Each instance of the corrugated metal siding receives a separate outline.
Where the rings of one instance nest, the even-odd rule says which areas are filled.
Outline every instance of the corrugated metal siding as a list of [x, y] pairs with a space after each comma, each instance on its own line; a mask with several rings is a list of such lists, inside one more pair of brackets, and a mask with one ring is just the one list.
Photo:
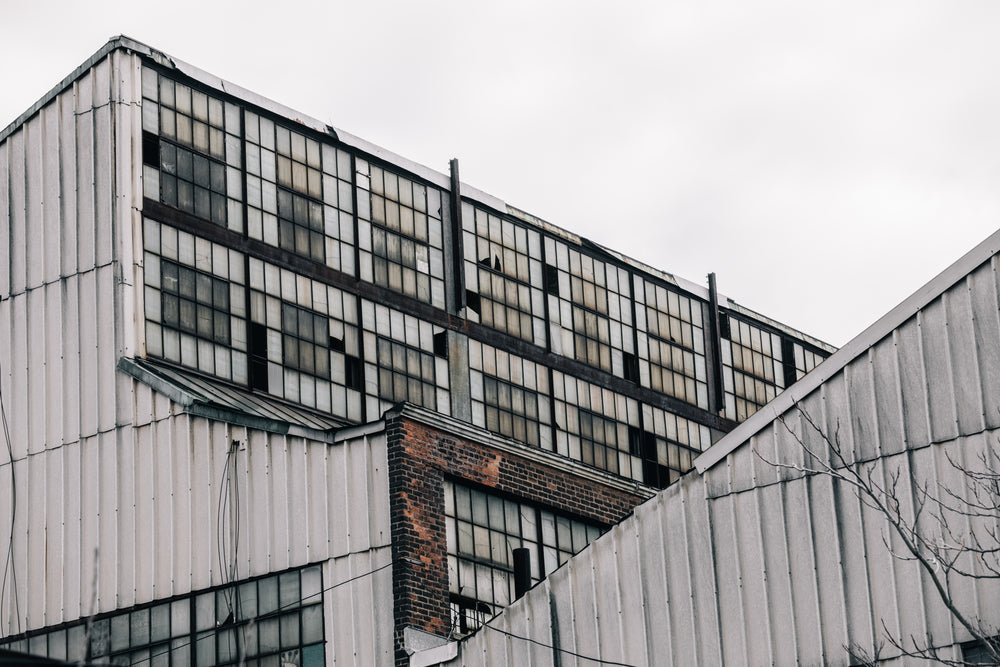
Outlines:
[[[262, 432], [181, 414], [157, 420], [137, 428], [123, 427], [18, 460], [18, 517], [15, 544], [15, 561], [24, 626], [39, 628], [89, 615], [222, 584], [229, 580], [219, 562], [220, 530], [227, 550], [231, 526], [228, 513], [218, 516], [229, 444], [238, 441], [228, 500], [238, 502], [239, 538], [234, 555], [237, 580], [380, 547], [387, 563], [389, 539], [388, 481], [384, 433], [362, 436], [333, 444]], [[5, 620], [14, 612], [11, 596], [4, 600]], [[366, 603], [351, 612], [365, 618], [371, 606]], [[7, 534], [10, 516], [0, 517], [0, 530]], [[92, 605], [96, 558], [97, 595]], [[9, 479], [4, 479], [5, 495], [9, 498]], [[377, 550], [369, 560], [378, 561]]]
[[[870, 650], [887, 629], [896, 636], [930, 637], [949, 654], [970, 637], [952, 618], [917, 563], [893, 557], [884, 541], [898, 554], [904, 548], [883, 517], [863, 505], [850, 486], [823, 475], [804, 476], [801, 471], [777, 468], [762, 459], [800, 465], [811, 464], [796, 438], [827, 461], [831, 447], [808, 425], [808, 418], [837, 439], [849, 459], [873, 463], [876, 477], [885, 483], [897, 469], [905, 485], [913, 478], [961, 490], [963, 479], [947, 457], [969, 466], [1000, 437], [1000, 328], [996, 257], [990, 258], [851, 361], [779, 419], [771, 422], [701, 476], [695, 472], [636, 510], [635, 515], [598, 540], [491, 623], [519, 639], [486, 628], [463, 643], [455, 665], [592, 665], [575, 654], [635, 665], [848, 665], [847, 645], [855, 643]], [[964, 580], [952, 585], [953, 598], [989, 626], [1000, 625], [1000, 582]], [[902, 664], [888, 645], [884, 664]], [[900, 495], [912, 511], [912, 486]]]

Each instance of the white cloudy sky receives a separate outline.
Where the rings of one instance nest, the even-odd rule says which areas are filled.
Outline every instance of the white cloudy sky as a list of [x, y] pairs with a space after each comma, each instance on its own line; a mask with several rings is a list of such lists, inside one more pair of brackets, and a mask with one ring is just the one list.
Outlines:
[[713, 270], [724, 295], [840, 346], [996, 229], [1000, 221], [1000, 4], [994, 1], [852, 0], [661, 0], [657, 2], [339, 2], [111, 2], [36, 2], [0, 0], [0, 127], [5, 126], [113, 35], [126, 34], [189, 63], [438, 170], [446, 171], [449, 157], [459, 157], [463, 181], [576, 233], [699, 283]]

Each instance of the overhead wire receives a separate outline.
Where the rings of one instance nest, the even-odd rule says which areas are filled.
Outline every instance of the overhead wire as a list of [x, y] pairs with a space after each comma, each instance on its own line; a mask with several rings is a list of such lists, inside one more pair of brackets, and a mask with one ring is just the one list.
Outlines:
[[[386, 569], [394, 564], [397, 560], [390, 560], [388, 563], [368, 571], [344, 580], [301, 598], [297, 601], [285, 604], [270, 612], [239, 621], [243, 625], [254, 623], [274, 617], [297, 605], [301, 605], [303, 601], [317, 596], [358, 580], [372, 575]], [[134, 666], [142, 664], [171, 651], [189, 646], [215, 635], [208, 635], [177, 644], [169, 643], [164, 645], [165, 651], [155, 652], [151, 650], [149, 656], [130, 663]], [[378, 546], [368, 550], [350, 553], [344, 555], [357, 555], [387, 548], [391, 545]], [[233, 626], [237, 623], [234, 616]]]
[[585, 655], [530, 638], [506, 631], [491, 625], [487, 622], [480, 626], [513, 638], [518, 639], [546, 648], [566, 654], [580, 659], [594, 662], [599, 664], [608, 665], [619, 667], [637, 667], [629, 663], [607, 660]]

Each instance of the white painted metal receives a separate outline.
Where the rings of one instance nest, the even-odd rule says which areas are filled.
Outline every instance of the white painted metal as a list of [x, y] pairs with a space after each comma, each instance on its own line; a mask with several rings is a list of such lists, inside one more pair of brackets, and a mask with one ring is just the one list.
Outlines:
[[[183, 407], [116, 369], [117, 358], [134, 354], [137, 343], [134, 290], [141, 194], [139, 59], [126, 51], [112, 48], [0, 140], [0, 237], [12, 240], [0, 246], [0, 388], [11, 435], [12, 462], [4, 446], [0, 450], [0, 562], [6, 562], [14, 496], [11, 468], [16, 477], [16, 509], [12, 547], [17, 586], [10, 579], [0, 603], [0, 636], [48, 626], [226, 583], [232, 558], [237, 579], [323, 561], [326, 587], [336, 586], [324, 601], [327, 626], [329, 664], [385, 663], [392, 654], [392, 570], [388, 566], [369, 576], [358, 576], [390, 564], [387, 462], [384, 431], [353, 431], [333, 442], [259, 431], [185, 414]], [[218, 514], [220, 499], [236, 505], [236, 511]]]
[[[961, 656], [957, 646], [971, 637], [948, 614], [930, 580], [914, 562], [895, 558], [885, 546], [886, 539], [897, 554], [902, 548], [883, 517], [863, 505], [852, 489], [825, 476], [778, 469], [765, 461], [808, 462], [793, 433], [826, 456], [830, 448], [808, 426], [807, 417], [840, 442], [849, 460], [873, 463], [878, 480], [900, 471], [904, 506], [912, 506], [912, 479], [962, 489], [962, 477], [949, 460], [974, 466], [980, 454], [1000, 440], [1000, 323], [996, 251], [1000, 235], [994, 236], [906, 302], [911, 311], [896, 310], [831, 359], [834, 363], [796, 387], [721, 441], [699, 460], [700, 468], [637, 509], [633, 516], [593, 543], [474, 636], [461, 643], [458, 657], [444, 664], [493, 665], [593, 665], [578, 655], [631, 665], [849, 665], [848, 644], [870, 648], [888, 632], [935, 643], [946, 655]], [[956, 603], [991, 627], [1000, 625], [1000, 583], [990, 579], [954, 583], [951, 591]], [[905, 664], [890, 645], [883, 649], [884, 664]]]

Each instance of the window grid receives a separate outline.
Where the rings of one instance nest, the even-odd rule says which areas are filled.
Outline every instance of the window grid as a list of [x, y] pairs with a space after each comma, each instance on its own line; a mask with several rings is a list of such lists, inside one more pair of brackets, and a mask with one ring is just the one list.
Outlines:
[[727, 314], [729, 334], [728, 340], [722, 340], [722, 354], [726, 417], [738, 421], [743, 421], [772, 399], [784, 389], [784, 375], [781, 339], [778, 335], [768, 332]]
[[196, 592], [183, 597], [142, 606], [123, 612], [116, 612], [47, 632], [32, 633], [25, 639], [15, 639], [0, 643], [2, 648], [65, 661], [106, 662], [115, 665], [145, 665], [155, 667], [171, 665], [240, 665], [240, 659], [279, 663], [309, 667], [325, 665], [321, 566], [314, 566], [271, 575], [219, 589]]
[[603, 262], [551, 238], [545, 238], [547, 271], [555, 272], [556, 282], [548, 291], [552, 349], [555, 352], [624, 377], [628, 371], [625, 354], [635, 355], [632, 324], [632, 308], [628, 272], [624, 269]]
[[[144, 138], [144, 194], [170, 206], [223, 226], [228, 222], [236, 229], [242, 229], [241, 201], [242, 197], [240, 130], [238, 107], [144, 68], [143, 73], [143, 131], [156, 138], [147, 144]], [[145, 155], [150, 150], [155, 155]]]
[[474, 340], [469, 340], [470, 382], [473, 424], [483, 428], [547, 450], [553, 450], [550, 411], [548, 372], [546, 367]]
[[553, 399], [556, 428], [556, 451], [564, 456], [639, 481], [643, 481], [642, 462], [629, 429], [640, 428], [640, 415], [639, 404], [636, 400], [555, 370], [553, 374]]
[[693, 460], [712, 444], [711, 432], [708, 427], [683, 418], [661, 409], [644, 404], [642, 407], [644, 432], [639, 436], [643, 468], [643, 481], [653, 487], [662, 488], [676, 481], [693, 466]]
[[481, 323], [501, 330], [538, 345], [545, 345], [544, 294], [540, 287], [542, 282], [541, 241], [540, 234], [464, 202], [463, 214], [466, 287], [479, 295], [478, 313]]
[[640, 361], [640, 383], [654, 390], [707, 409], [708, 405], [708, 391], [701, 303], [664, 287], [636, 276], [638, 346]]
[[380, 414], [393, 404], [403, 400], [451, 415], [448, 360], [435, 354], [435, 337], [445, 330], [425, 321], [380, 304], [363, 301], [362, 306], [365, 335], [365, 370], [369, 414]]
[[351, 156], [345, 152], [277, 124], [268, 118], [247, 111], [244, 115], [246, 143], [247, 211], [248, 235], [270, 245], [290, 251], [351, 275], [355, 274], [353, 203], [351, 180]]
[[380, 397], [396, 402], [407, 401], [433, 410], [437, 408], [437, 388], [435, 380], [435, 363], [433, 355], [412, 347], [378, 336], [376, 340], [379, 374]]
[[356, 160], [359, 215], [362, 265], [360, 269], [361, 278], [440, 308], [445, 308], [443, 248], [440, 195], [439, 191], [361, 160]]
[[329, 330], [329, 322], [327, 317], [306, 309], [282, 302], [283, 363], [286, 367], [293, 368], [324, 379], [330, 379]]
[[444, 488], [450, 594], [453, 624], [457, 633], [467, 634], [514, 601], [513, 549], [529, 548], [532, 582], [538, 582], [580, 551], [601, 534], [600, 526], [554, 513], [531, 504], [507, 499], [446, 480]]
[[796, 380], [800, 379], [823, 361], [825, 356], [808, 349], [797, 343], [793, 343], [794, 357], [796, 376]]
[[[254, 258], [249, 258], [249, 268], [251, 348], [256, 346], [260, 353], [261, 374], [266, 377], [266, 385], [256, 387], [276, 396], [352, 420], [360, 421], [362, 417], [362, 391], [348, 381], [352, 365], [360, 362], [360, 335], [357, 319], [357, 296]], [[312, 317], [305, 317], [301, 326], [298, 318], [303, 311]], [[291, 313], [296, 313], [296, 323], [293, 330]], [[296, 345], [294, 354], [285, 345]], [[309, 366], [311, 348], [313, 365]]]
[[144, 263], [145, 338], [146, 354], [241, 384], [247, 383], [247, 345], [243, 254], [147, 218], [144, 222]]

